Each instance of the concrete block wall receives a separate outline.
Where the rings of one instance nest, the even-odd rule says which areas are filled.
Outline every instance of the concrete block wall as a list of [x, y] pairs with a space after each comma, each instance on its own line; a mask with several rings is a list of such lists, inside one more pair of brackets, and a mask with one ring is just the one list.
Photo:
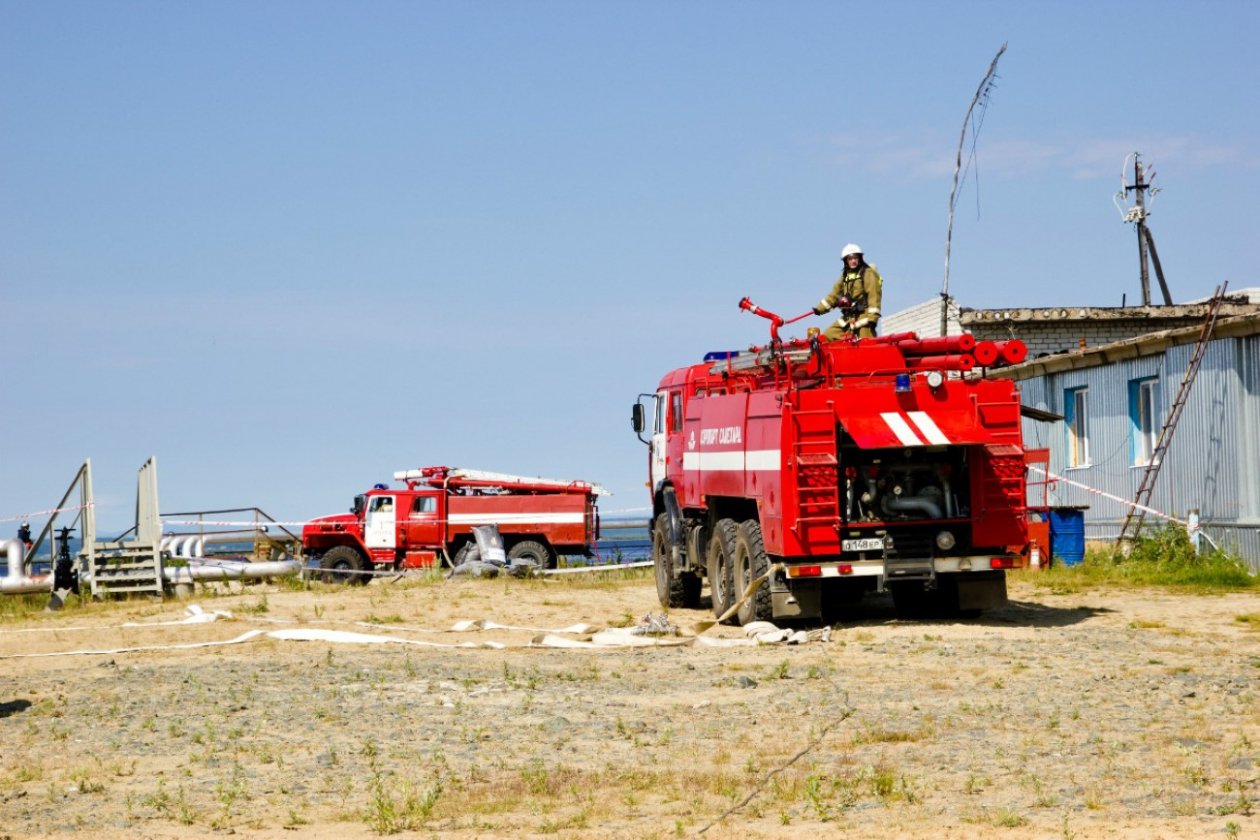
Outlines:
[[[924, 302], [881, 318], [879, 325], [879, 334], [886, 335], [904, 332], [914, 332], [921, 337], [935, 337], [941, 334], [940, 328], [941, 298], [934, 298]], [[958, 318], [958, 306], [951, 301], [949, 312], [947, 335], [960, 335], [963, 330]]]

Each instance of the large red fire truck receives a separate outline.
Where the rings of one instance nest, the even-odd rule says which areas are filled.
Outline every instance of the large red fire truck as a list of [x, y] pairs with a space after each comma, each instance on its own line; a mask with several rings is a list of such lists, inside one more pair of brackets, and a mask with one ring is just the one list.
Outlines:
[[320, 564], [325, 579], [365, 583], [373, 570], [435, 567], [443, 558], [457, 565], [473, 544], [473, 526], [494, 524], [498, 527], [510, 562], [527, 562], [543, 568], [555, 567], [558, 555], [591, 555], [600, 531], [596, 498], [606, 492], [601, 486], [586, 482], [524, 477], [491, 472], [435, 466], [395, 473], [394, 480], [405, 483], [405, 489], [392, 489], [381, 483], [356, 497], [349, 513], [322, 517], [308, 522], [302, 530], [303, 551]]
[[[1027, 543], [1025, 467], [1019, 394], [1012, 380], [984, 378], [982, 368], [1021, 361], [1027, 352], [1021, 342], [976, 342], [971, 335], [920, 339], [913, 333], [826, 341], [811, 330], [809, 339], [780, 340], [777, 329], [789, 322], [743, 299], [739, 306], [771, 320], [771, 343], [742, 352], [708, 354], [703, 362], [668, 372], [654, 394], [642, 394], [631, 412], [635, 430], [648, 446], [653, 511], [652, 540], [658, 595], [664, 607], [698, 607], [703, 582], [707, 580], [715, 615], [723, 615], [758, 577], [774, 572], [736, 612], [739, 623], [780, 618], [835, 617], [840, 605], [877, 590], [889, 590], [899, 614], [970, 613], [1006, 603], [1005, 570], [1022, 564], [1019, 552]], [[643, 439], [649, 411], [652, 418], [651, 440]]]

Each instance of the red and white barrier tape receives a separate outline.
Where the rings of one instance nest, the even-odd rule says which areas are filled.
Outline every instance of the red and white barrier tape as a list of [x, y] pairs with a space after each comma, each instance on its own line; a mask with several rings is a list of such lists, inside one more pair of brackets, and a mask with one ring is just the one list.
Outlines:
[[1158, 517], [1184, 526], [1189, 523], [1144, 505], [1139, 504], [1131, 500], [1119, 497], [1031, 465], [1027, 469], [1040, 473], [1053, 482], [1063, 482], [1093, 494], [1151, 514]]
[[95, 506], [91, 503], [89, 504], [50, 509], [46, 510], [33, 512], [21, 515], [0, 518], [0, 522], [25, 521], [35, 518], [57, 514], [65, 512], [81, 510]]

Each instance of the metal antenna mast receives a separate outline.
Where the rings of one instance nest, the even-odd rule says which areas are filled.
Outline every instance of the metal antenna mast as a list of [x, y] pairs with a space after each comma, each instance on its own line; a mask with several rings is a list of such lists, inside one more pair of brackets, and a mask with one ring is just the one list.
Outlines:
[[[979, 104], [982, 112], [986, 109], [995, 80], [998, 61], [1007, 49], [1007, 43], [1004, 43], [995, 55], [970, 104], [963, 121], [956, 158], [956, 166], [949, 201], [943, 289], [941, 293], [941, 337], [948, 335], [949, 285], [950, 257], [954, 212], [956, 204], [958, 185], [962, 168], [962, 154], [968, 127], [971, 124], [973, 113]], [[978, 133], [978, 127], [974, 130]]]
[[[1151, 302], [1148, 266], [1148, 252], [1155, 269], [1166, 306], [1173, 304], [1157, 253], [1152, 233], [1146, 223], [1149, 214], [1146, 204], [1146, 196], [1148, 192], [1152, 199], [1159, 189], [1152, 184], [1154, 177], [1153, 172], [1149, 181], [1145, 179], [1145, 171], [1139, 153], [1135, 152], [1130, 155], [1134, 162], [1134, 181], [1131, 185], [1125, 181], [1128, 156], [1122, 169], [1122, 189], [1117, 193], [1115, 202], [1126, 223], [1136, 223], [1139, 250], [1140, 272], [1143, 306], [1150, 306]], [[1130, 192], [1134, 193], [1135, 204], [1127, 210], [1120, 206], [1120, 201], [1126, 200]]]

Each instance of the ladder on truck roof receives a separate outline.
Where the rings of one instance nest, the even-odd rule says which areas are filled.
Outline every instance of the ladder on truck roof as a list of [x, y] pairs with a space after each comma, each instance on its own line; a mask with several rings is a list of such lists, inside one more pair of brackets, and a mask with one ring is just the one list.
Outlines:
[[427, 483], [434, 486], [479, 487], [488, 488], [492, 487], [528, 490], [536, 489], [547, 490], [564, 490], [589, 493], [593, 495], [608, 495], [608, 491], [600, 485], [580, 480], [563, 480], [522, 476], [494, 472], [460, 468], [433, 467], [394, 472], [394, 479], [398, 481]]
[[1135, 539], [1140, 532], [1148, 505], [1166, 453], [1213, 333], [1218, 311], [1223, 301], [1228, 281], [1216, 287], [1211, 299], [1186, 371], [1181, 381], [1175, 400], [1163, 425], [1151, 456], [1146, 466], [1132, 506], [1126, 516], [1116, 543], [1117, 553], [1125, 540]]

